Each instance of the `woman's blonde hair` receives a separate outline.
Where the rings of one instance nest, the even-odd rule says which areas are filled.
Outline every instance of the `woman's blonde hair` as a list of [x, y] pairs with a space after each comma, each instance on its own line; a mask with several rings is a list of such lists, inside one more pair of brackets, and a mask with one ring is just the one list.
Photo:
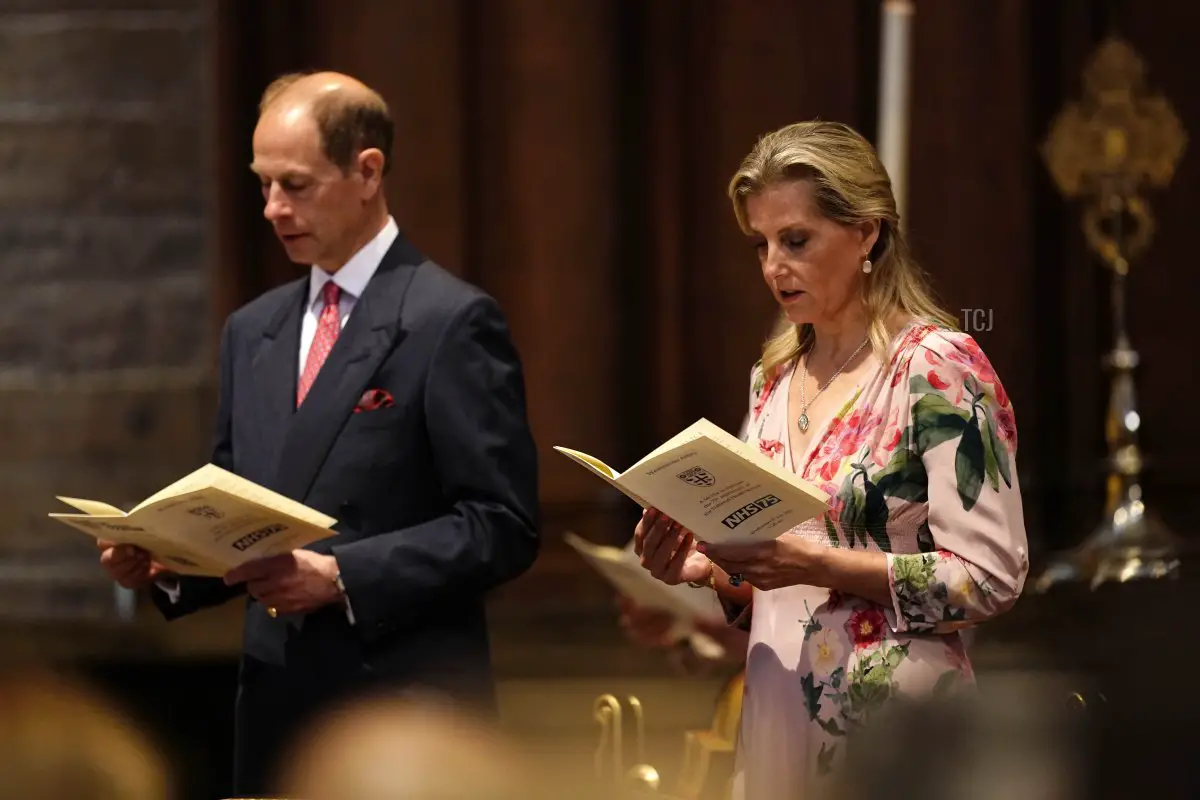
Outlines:
[[[728, 191], [740, 228], [749, 235], [746, 207], [747, 198], [778, 182], [805, 178], [812, 182], [817, 207], [822, 215], [845, 226], [878, 220], [880, 233], [868, 257], [874, 266], [862, 281], [862, 301], [868, 317], [871, 346], [876, 356], [885, 361], [893, 334], [887, 322], [898, 310], [919, 319], [957, 329], [955, 318], [938, 305], [918, 264], [914, 260], [901, 230], [890, 180], [872, 145], [848, 125], [833, 122], [815, 121], [792, 124], [761, 137], [731, 180]], [[815, 342], [811, 324], [793, 325], [782, 315], [764, 346], [762, 366], [765, 376], [774, 377], [778, 369], [809, 350]]]

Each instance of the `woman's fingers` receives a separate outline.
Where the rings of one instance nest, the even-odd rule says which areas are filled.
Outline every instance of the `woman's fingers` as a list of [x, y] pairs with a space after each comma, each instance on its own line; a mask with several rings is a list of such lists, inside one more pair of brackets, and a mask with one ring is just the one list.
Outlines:
[[642, 561], [644, 565], [649, 563], [657, 552], [663, 546], [664, 540], [668, 535], [670, 523], [669, 519], [661, 515], [654, 515], [653, 517], [649, 517], [645, 523], [645, 534], [643, 538], [641, 552]]
[[636, 555], [642, 556], [644, 552], [645, 540], [650, 531], [658, 519], [660, 515], [656, 509], [651, 508], [644, 511], [641, 519], [635, 528], [634, 537], [634, 551]]
[[690, 531], [684, 531], [682, 540], [669, 561], [665, 569], [665, 574], [671, 583], [679, 583], [686, 559], [691, 553], [694, 537]]
[[647, 538], [645, 552], [642, 559], [643, 565], [657, 577], [661, 577], [683, 538], [683, 530], [678, 524], [662, 516], [656, 524]]

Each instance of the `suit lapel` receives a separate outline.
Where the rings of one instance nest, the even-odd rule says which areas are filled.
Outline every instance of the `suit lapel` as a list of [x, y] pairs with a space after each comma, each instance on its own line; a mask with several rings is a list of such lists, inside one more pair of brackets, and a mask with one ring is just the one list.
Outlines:
[[302, 317], [308, 294], [308, 279], [297, 281], [294, 289], [284, 294], [283, 302], [263, 331], [262, 340], [253, 358], [251, 372], [254, 385], [252, 406], [256, 419], [255, 429], [259, 432], [264, 453], [277, 453], [290, 419], [295, 411], [295, 399], [297, 388], [299, 347]]
[[[421, 256], [399, 235], [359, 299], [300, 408], [295, 410], [286, 424], [277, 471], [277, 484], [281, 493], [301, 501], [305, 498], [338, 434], [381, 363], [401, 339], [400, 312], [404, 296]], [[298, 340], [293, 350], [291, 407], [295, 402], [295, 373], [298, 369]]]

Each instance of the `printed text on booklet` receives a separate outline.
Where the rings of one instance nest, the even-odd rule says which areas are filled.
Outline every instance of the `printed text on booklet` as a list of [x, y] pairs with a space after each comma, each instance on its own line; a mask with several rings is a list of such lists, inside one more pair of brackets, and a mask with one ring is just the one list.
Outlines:
[[594, 457], [562, 446], [554, 448], [606, 481], [645, 508], [656, 508], [694, 533], [699, 540], [714, 543], [756, 541], [777, 537], [829, 509], [823, 493], [788, 471], [783, 470], [742, 441], [703, 418], [679, 433], [621, 474]]

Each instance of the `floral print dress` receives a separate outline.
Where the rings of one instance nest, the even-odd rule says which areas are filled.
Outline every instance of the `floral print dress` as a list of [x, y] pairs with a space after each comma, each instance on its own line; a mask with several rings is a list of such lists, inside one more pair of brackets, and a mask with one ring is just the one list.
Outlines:
[[889, 358], [852, 391], [841, 409], [812, 439], [802, 463], [791, 464], [787, 399], [795, 362], [782, 367], [776, 381], [766, 379], [759, 364], [753, 371], [748, 440], [782, 467], [793, 470], [829, 494], [832, 511], [789, 532], [834, 547], [885, 552], [892, 600], [887, 606], [810, 585], [754, 592], [750, 608], [726, 610], [750, 631], [736, 795], [745, 800], [789, 800], [823, 796], [825, 785], [860, 727], [893, 696], [948, 691], [975, 683], [961, 631], [1008, 609], [1021, 592], [1028, 569], [1027, 546], [1015, 460], [1017, 437], [1010, 401], [986, 357], [971, 336], [915, 321], [895, 338]]

